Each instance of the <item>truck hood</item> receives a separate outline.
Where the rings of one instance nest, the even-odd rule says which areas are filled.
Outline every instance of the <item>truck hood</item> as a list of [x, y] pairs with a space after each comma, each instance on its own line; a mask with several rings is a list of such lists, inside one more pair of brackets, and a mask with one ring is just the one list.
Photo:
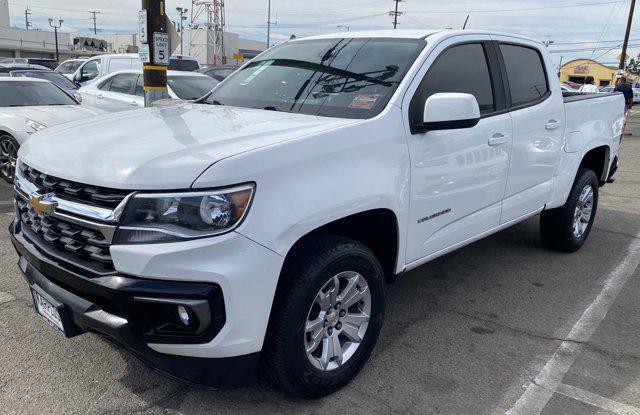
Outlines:
[[199, 175], [216, 161], [244, 152], [357, 122], [357, 120], [330, 118], [270, 111], [186, 103], [178, 106], [145, 109], [108, 115], [49, 128], [33, 135], [19, 150], [19, 159], [34, 168], [50, 175], [82, 183], [121, 189], [155, 190], [188, 188]]
[[28, 118], [48, 127], [54, 126], [63, 123], [82, 119], [106, 113], [98, 109], [80, 105], [62, 105], [60, 106], [39, 106], [17, 107], [5, 107], [0, 109], [0, 124], [3, 118], [14, 118], [21, 119], [23, 123]]

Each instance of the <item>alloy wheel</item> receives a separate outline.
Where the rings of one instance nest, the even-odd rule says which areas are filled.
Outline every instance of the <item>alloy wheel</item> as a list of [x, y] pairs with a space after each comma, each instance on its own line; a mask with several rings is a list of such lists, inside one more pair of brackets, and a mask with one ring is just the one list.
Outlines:
[[0, 173], [8, 180], [13, 180], [15, 173], [17, 154], [18, 149], [11, 139], [5, 138], [0, 141]]
[[345, 364], [355, 353], [362, 343], [368, 326], [371, 313], [371, 294], [365, 278], [357, 272], [348, 271], [337, 274], [327, 281], [317, 294], [309, 310], [305, 326], [304, 341], [306, 355], [310, 363], [317, 369], [323, 371], [335, 370]]
[[580, 238], [584, 235], [591, 220], [594, 203], [594, 192], [591, 185], [586, 185], [581, 192], [578, 201], [574, 214], [573, 225], [573, 233], [576, 238]]

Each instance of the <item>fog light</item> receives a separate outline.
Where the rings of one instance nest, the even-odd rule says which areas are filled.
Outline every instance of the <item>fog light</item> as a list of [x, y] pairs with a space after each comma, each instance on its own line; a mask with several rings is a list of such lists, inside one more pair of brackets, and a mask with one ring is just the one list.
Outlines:
[[177, 309], [178, 315], [182, 324], [187, 327], [190, 323], [190, 316], [188, 310], [183, 306], [181, 305], [177, 307]]

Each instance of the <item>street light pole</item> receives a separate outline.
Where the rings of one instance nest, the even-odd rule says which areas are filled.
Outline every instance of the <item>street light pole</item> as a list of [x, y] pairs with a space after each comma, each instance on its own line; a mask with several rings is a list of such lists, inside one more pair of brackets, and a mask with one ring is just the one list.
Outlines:
[[184, 21], [187, 19], [186, 14], [188, 11], [188, 9], [180, 7], [176, 7], [176, 9], [180, 16], [179, 26], [180, 32], [180, 53], [182, 56], [183, 52], [183, 39]]
[[53, 20], [54, 19], [50, 18], [48, 20], [50, 27], [54, 28], [55, 38], [56, 58], [57, 61], [59, 61], [59, 56], [58, 37], [57, 32], [58, 28], [60, 28], [64, 20], [58, 19], [58, 23], [57, 25], [53, 24]]

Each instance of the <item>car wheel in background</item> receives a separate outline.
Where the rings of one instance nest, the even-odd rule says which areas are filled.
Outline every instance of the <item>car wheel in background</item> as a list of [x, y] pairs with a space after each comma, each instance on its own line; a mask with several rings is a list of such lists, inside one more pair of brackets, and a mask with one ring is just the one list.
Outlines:
[[599, 183], [596, 175], [591, 169], [580, 168], [571, 191], [564, 206], [554, 209], [543, 211], [541, 215], [540, 228], [543, 242], [550, 248], [564, 252], [574, 252], [581, 248], [588, 237], [594, 222], [597, 210]]
[[322, 235], [311, 238], [295, 249], [288, 259], [283, 270], [282, 279], [266, 336], [262, 371], [288, 394], [299, 397], [318, 398], [331, 394], [352, 380], [362, 368], [376, 343], [382, 324], [385, 306], [385, 283], [383, 271], [375, 255], [364, 245], [356, 241], [332, 235]]
[[0, 135], [0, 175], [7, 183], [13, 183], [15, 172], [18, 148], [20, 147], [17, 141], [12, 136], [4, 134], [6, 135]]

